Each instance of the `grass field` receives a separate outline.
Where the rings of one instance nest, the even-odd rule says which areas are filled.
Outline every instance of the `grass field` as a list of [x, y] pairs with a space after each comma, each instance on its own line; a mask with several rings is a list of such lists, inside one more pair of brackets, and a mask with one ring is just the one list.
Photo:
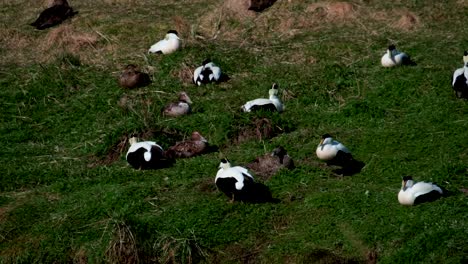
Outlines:
[[[128, 0], [74, 1], [69, 3], [80, 13], [55, 28], [39, 31], [29, 25], [46, 5], [40, 1], [11, 0], [0, 5], [0, 106], [1, 173], [0, 182], [0, 263], [426, 263], [466, 263], [468, 259], [468, 177], [468, 102], [456, 98], [451, 87], [451, 77], [455, 69], [462, 67], [463, 50], [468, 49], [468, 1], [369, 1], [329, 2], [280, 0], [262, 13], [250, 13], [213, 0], [173, 1]], [[220, 158], [227, 157], [236, 165], [244, 165], [280, 145], [285, 146], [298, 167], [292, 171], [282, 170], [265, 183], [280, 202], [275, 204], [231, 203], [213, 184]], [[132, 169], [125, 160], [129, 134], [138, 134], [143, 140], [154, 140], [165, 148], [189, 136], [195, 129], [220, 151], [179, 161], [171, 168], [143, 171]], [[315, 149], [324, 133], [331, 134], [346, 145], [366, 165], [360, 173], [342, 178], [315, 157]], [[450, 192], [449, 196], [434, 202], [412, 207], [401, 206], [397, 199], [402, 176], [411, 175], [415, 180], [436, 182]], [[240, 113], [240, 106], [248, 100], [266, 96], [273, 82], [279, 84], [286, 110], [282, 113]], [[230, 76], [229, 82], [198, 87], [191, 83], [191, 72], [208, 56]], [[119, 71], [131, 62], [151, 74], [152, 85], [134, 90], [125, 90], [116, 84]], [[179, 30], [184, 47], [173, 55], [147, 55], [147, 49], [170, 29]], [[186, 91], [193, 101], [193, 114], [178, 118], [168, 118], [161, 115], [160, 109], [181, 91]], [[380, 58], [391, 43], [411, 55], [417, 66], [386, 69], [380, 66]], [[258, 137], [260, 120], [266, 120], [271, 132]]]

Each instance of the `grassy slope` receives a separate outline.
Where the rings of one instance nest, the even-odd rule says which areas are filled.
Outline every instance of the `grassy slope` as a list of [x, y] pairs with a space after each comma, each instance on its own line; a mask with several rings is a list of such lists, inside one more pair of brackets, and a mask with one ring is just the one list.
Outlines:
[[[125, 1], [105, 1], [95, 5], [90, 0], [72, 4], [81, 12], [72, 22], [74, 31], [101, 35], [91, 48], [85, 45], [72, 53], [62, 46], [46, 52], [41, 46], [48, 33], [35, 31], [27, 25], [42, 7], [38, 4], [23, 8], [24, 1], [17, 0], [1, 7], [3, 32], [10, 38], [2, 40], [0, 82], [1, 123], [0, 127], [2, 175], [0, 182], [0, 262], [34, 262], [171, 261], [201, 260], [221, 263], [238, 262], [365, 262], [374, 253], [382, 263], [413, 262], [435, 263], [467, 261], [467, 198], [458, 190], [467, 187], [468, 152], [466, 142], [468, 123], [466, 102], [455, 99], [450, 87], [450, 74], [461, 65], [461, 55], [468, 35], [463, 23], [468, 13], [462, 1], [439, 5], [437, 1], [404, 3], [358, 3], [356, 16], [336, 19], [304, 11], [311, 2], [290, 4], [280, 1], [255, 21], [227, 18], [222, 21], [220, 35], [213, 41], [197, 39], [185, 28], [185, 48], [178, 53], [162, 57], [143, 55], [148, 46], [170, 28], [176, 14], [194, 28], [203, 22], [203, 8], [209, 0], [160, 4], [143, 0], [133, 6]], [[266, 183], [281, 203], [264, 205], [232, 204], [212, 186], [220, 156], [227, 156], [237, 164], [245, 164], [279, 144], [283, 145], [297, 161], [298, 168], [293, 171], [283, 171]], [[130, 133], [154, 130], [153, 138], [165, 147], [191, 133], [195, 128], [220, 148], [220, 152], [180, 161], [172, 168], [155, 171], [134, 171], [126, 164], [123, 153], [114, 163], [97, 165], [122, 137]], [[253, 140], [233, 145], [231, 140], [256, 115], [241, 115], [237, 108], [247, 100], [265, 95], [272, 82], [277, 82], [296, 96], [286, 101], [286, 113], [268, 116], [286, 132], [265, 141]], [[317, 162], [313, 151], [322, 133], [330, 133], [343, 142], [367, 165], [361, 173], [350, 177], [338, 178]], [[455, 194], [445, 199], [412, 208], [400, 206], [395, 198], [403, 175], [413, 175], [416, 180], [437, 181]], [[207, 56], [212, 58], [232, 77], [228, 83], [197, 88], [179, 78], [181, 69], [195, 66]], [[129, 62], [153, 67], [154, 84], [134, 91], [124, 91], [116, 85], [115, 72]], [[186, 90], [194, 101], [195, 114], [178, 119], [166, 119], [159, 114], [160, 108], [181, 90]], [[419, 66], [391, 69], [380, 68], [378, 61], [386, 46], [392, 41], [413, 56]], [[395, 26], [394, 17], [381, 15], [386, 11], [399, 16], [401, 11], [412, 11], [419, 19], [416, 28], [406, 31]], [[290, 25], [291, 35], [274, 16], [280, 12], [317, 21], [309, 24], [298, 20]], [[125, 94], [128, 104], [121, 108], [118, 103]]]

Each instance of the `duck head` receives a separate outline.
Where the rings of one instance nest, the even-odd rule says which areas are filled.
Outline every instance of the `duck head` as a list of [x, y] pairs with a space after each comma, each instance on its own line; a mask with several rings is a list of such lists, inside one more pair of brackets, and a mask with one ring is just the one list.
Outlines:
[[138, 142], [138, 138], [133, 136], [133, 138], [132, 136], [129, 140], [130, 145], [132, 145]]
[[328, 144], [333, 140], [332, 136], [329, 134], [326, 134], [322, 135], [319, 145], [323, 145]]
[[192, 104], [192, 102], [188, 96], [186, 92], [183, 92], [179, 93], [179, 101], [181, 101], [185, 102], [189, 104]]
[[224, 158], [222, 159], [221, 160], [221, 161], [218, 167], [220, 169], [227, 169], [231, 167], [231, 165], [228, 159]]
[[165, 36], [166, 41], [167, 40], [172, 39], [181, 39], [178, 36], [178, 32], [175, 30], [169, 30]]
[[272, 96], [277, 96], [278, 94], [278, 85], [275, 83], [274, 82], [271, 89], [269, 89], [269, 94], [270, 98]]
[[194, 141], [201, 141], [206, 143], [207, 141], [198, 131], [194, 131], [191, 136], [191, 139]]
[[402, 180], [402, 190], [404, 191], [408, 188], [412, 187], [414, 183], [414, 182], [411, 176], [404, 176]]
[[468, 67], [468, 51], [464, 51], [463, 61], [465, 65], [465, 67]]

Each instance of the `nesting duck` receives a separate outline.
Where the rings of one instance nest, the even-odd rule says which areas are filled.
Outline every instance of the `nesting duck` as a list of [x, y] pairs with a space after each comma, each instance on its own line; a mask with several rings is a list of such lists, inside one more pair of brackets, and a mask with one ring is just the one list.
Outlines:
[[253, 100], [248, 102], [241, 107], [244, 112], [248, 112], [261, 110], [274, 111], [281, 112], [285, 109], [282, 103], [278, 97], [278, 86], [275, 82], [269, 91], [269, 99], [261, 98]]
[[150, 47], [150, 48], [148, 52], [151, 53], [156, 53], [169, 54], [174, 52], [180, 48], [181, 44], [180, 39], [178, 36], [178, 32], [175, 30], [169, 30], [165, 36], [165, 38], [159, 41]]
[[360, 161], [354, 159], [350, 151], [343, 144], [338, 141], [333, 139], [331, 135], [325, 133], [321, 138], [321, 140], [316, 149], [316, 154], [319, 159], [327, 162], [327, 164], [341, 166], [342, 170], [337, 171], [343, 174], [349, 175], [360, 172], [363, 167], [364, 167], [364, 163]]
[[174, 146], [168, 148], [166, 152], [166, 157], [177, 158], [188, 158], [206, 153], [208, 151], [209, 147], [208, 141], [197, 131], [194, 131], [191, 136], [192, 139], [176, 143]]
[[219, 169], [216, 175], [215, 182], [217, 188], [229, 197], [231, 202], [235, 201], [239, 201], [256, 203], [269, 202], [273, 200], [268, 187], [260, 183], [255, 182], [253, 177], [246, 168], [238, 166], [232, 167], [230, 162], [226, 159], [222, 159], [219, 165]]
[[119, 81], [119, 85], [125, 88], [131, 89], [135, 88], [142, 87], [149, 85], [151, 82], [150, 76], [146, 73], [139, 71], [138, 67], [132, 64], [128, 64], [121, 73], [118, 80]]
[[193, 77], [193, 81], [196, 85], [201, 86], [202, 84], [206, 84], [220, 81], [221, 79], [221, 69], [217, 66], [209, 59], [205, 59], [202, 64], [202, 65], [195, 69]]
[[137, 137], [133, 137], [129, 139], [130, 147], [127, 152], [126, 157], [127, 161], [133, 168], [138, 169], [155, 169], [162, 168], [170, 166], [174, 161], [166, 158], [163, 150], [161, 146], [152, 141], [147, 141], [137, 142]]
[[167, 116], [174, 117], [185, 115], [191, 112], [191, 106], [192, 102], [188, 96], [186, 92], [180, 92], [179, 95], [178, 101], [169, 104], [164, 107], [162, 113]]
[[264, 180], [268, 180], [282, 168], [291, 169], [295, 168], [292, 158], [288, 155], [286, 151], [281, 145], [273, 150], [271, 154], [267, 154], [256, 158], [254, 162], [248, 164], [246, 167], [254, 172], [256, 176], [257, 176]]
[[464, 65], [463, 67], [456, 70], [453, 75], [452, 84], [453, 89], [457, 97], [460, 98], [468, 99], [468, 51], [465, 51], [464, 54], [463, 59]]
[[30, 25], [35, 27], [36, 29], [41, 30], [57, 25], [61, 23], [68, 18], [72, 17], [79, 12], [73, 10], [73, 8], [69, 6], [68, 2], [65, 0], [55, 0], [51, 6], [42, 11], [37, 19], [32, 23]]
[[443, 190], [438, 186], [432, 183], [428, 182], [414, 182], [411, 176], [404, 176], [402, 183], [402, 187], [398, 194], [398, 200], [400, 204], [405, 205], [416, 205], [424, 202], [428, 202], [433, 201], [439, 198], [443, 195]]
[[416, 63], [410, 59], [410, 58], [406, 53], [398, 51], [395, 46], [395, 45], [391, 44], [393, 45], [388, 46], [387, 52], [383, 55], [381, 59], [381, 63], [383, 67], [392, 67], [402, 65], [416, 65]]

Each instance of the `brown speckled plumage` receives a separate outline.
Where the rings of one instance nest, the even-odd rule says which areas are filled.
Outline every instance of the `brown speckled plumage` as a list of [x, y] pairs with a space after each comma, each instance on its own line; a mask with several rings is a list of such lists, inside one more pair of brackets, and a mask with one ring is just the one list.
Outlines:
[[207, 152], [209, 145], [206, 139], [198, 132], [194, 131], [191, 136], [191, 139], [177, 143], [166, 151], [166, 156], [172, 158], [187, 158], [202, 154]]
[[293, 169], [294, 167], [294, 163], [290, 156], [289, 156], [284, 148], [281, 146], [273, 150], [272, 154], [266, 154], [255, 159], [255, 161], [251, 163], [246, 166], [248, 168], [259, 178], [264, 180], [268, 180], [282, 168]]
[[192, 102], [188, 96], [185, 92], [181, 92], [180, 94], [179, 92], [179, 100], [176, 102], [171, 103], [164, 107], [163, 112], [162, 110], [163, 115], [169, 116], [172, 117], [176, 117], [181, 116], [187, 114], [191, 112], [191, 106], [190, 106]]
[[131, 89], [135, 88], [142, 87], [149, 85], [151, 82], [149, 75], [140, 71], [139, 71], [138, 67], [132, 64], [128, 64], [122, 72], [119, 77], [119, 85], [125, 88]]

